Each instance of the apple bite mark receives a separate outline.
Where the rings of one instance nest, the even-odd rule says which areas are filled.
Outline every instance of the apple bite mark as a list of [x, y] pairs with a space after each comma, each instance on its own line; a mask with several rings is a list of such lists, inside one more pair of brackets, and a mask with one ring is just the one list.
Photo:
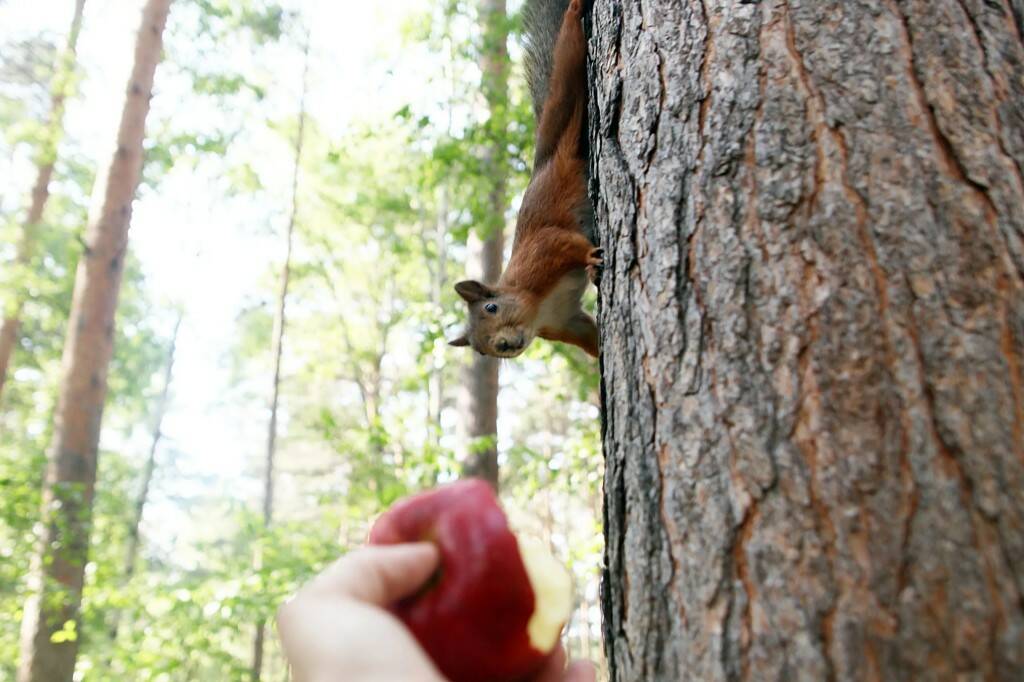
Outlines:
[[563, 626], [571, 612], [571, 578], [566, 570], [541, 543], [530, 538], [518, 538], [519, 551], [533, 590], [535, 605], [527, 627], [528, 635], [532, 645], [539, 651], [551, 651], [556, 645]]

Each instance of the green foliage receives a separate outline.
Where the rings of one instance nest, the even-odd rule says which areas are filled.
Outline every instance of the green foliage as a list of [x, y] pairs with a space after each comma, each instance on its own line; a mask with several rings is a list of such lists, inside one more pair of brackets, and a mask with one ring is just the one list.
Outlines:
[[[404, 20], [407, 45], [393, 49], [397, 63], [404, 51], [424, 47], [439, 65], [435, 100], [412, 99], [384, 120], [352, 120], [340, 129], [311, 111], [306, 122], [283, 358], [274, 522], [265, 527], [260, 509], [275, 303], [284, 250], [291, 170], [286, 160], [297, 130], [294, 102], [282, 102], [281, 91], [294, 76], [279, 64], [298, 59], [305, 28], [291, 8], [261, 0], [191, 0], [175, 5], [158, 82], [183, 100], [149, 120], [142, 202], [168, 194], [175, 179], [193, 172], [215, 178], [218, 203], [238, 210], [238, 260], [253, 260], [262, 274], [233, 312], [231, 338], [211, 338], [201, 326], [182, 344], [217, 348], [227, 379], [216, 399], [240, 414], [235, 450], [244, 454], [245, 465], [226, 473], [199, 472], [179, 429], [195, 406], [173, 402], [157, 455], [134, 563], [127, 560], [175, 310], [147, 279], [146, 264], [129, 251], [118, 315], [81, 617], [60, 634], [79, 641], [78, 675], [87, 680], [247, 680], [255, 622], [268, 621], [284, 598], [340, 554], [362, 543], [373, 518], [398, 498], [458, 476], [453, 424], [464, 353], [445, 344], [464, 314], [450, 283], [463, 274], [466, 238], [513, 222], [513, 210], [495, 218], [494, 198], [513, 208], [528, 180], [534, 123], [522, 76], [512, 64], [508, 96], [485, 101], [478, 64], [489, 38], [481, 34], [475, 2], [440, 0]], [[18, 655], [18, 628], [25, 599], [69, 307], [95, 165], [73, 138], [59, 156], [53, 195], [36, 236], [37, 250], [26, 267], [12, 267], [21, 227], [13, 211], [0, 213], [0, 305], [14, 287], [26, 291], [22, 334], [0, 415], [0, 679], [12, 678]], [[569, 633], [571, 650], [597, 657], [596, 580], [600, 561], [600, 458], [596, 364], [577, 349], [537, 342], [525, 357], [504, 364], [499, 449], [504, 502], [516, 523], [542, 537], [573, 568], [581, 612]], [[35, 111], [0, 84], [0, 122], [25, 123], [23, 132], [37, 125]], [[266, 678], [284, 679], [281, 655], [269, 635]], [[185, 356], [179, 381], [198, 381]], [[493, 28], [518, 30], [514, 15]], [[494, 183], [496, 167], [504, 170], [505, 184]], [[4, 144], [21, 144], [22, 137], [5, 137]], [[181, 272], [183, 289], [193, 273]]]
[[216, 155], [220, 156], [225, 155], [234, 135], [221, 131], [215, 131], [211, 134], [169, 131], [146, 143], [146, 158], [144, 182], [152, 186], [159, 184], [159, 180], [177, 163], [192, 161], [203, 155]]
[[[202, 560], [200, 565], [182, 567], [175, 557], [145, 552], [133, 577], [125, 583], [121, 569], [123, 543], [118, 543], [116, 533], [108, 537], [97, 527], [93, 540], [104, 540], [108, 549], [95, 557], [82, 628], [90, 634], [79, 669], [101, 671], [102, 678], [142, 680], [212, 680], [241, 679], [247, 675], [250, 653], [246, 636], [251, 633], [247, 625], [262, 619], [271, 619], [281, 601], [345, 550], [337, 541], [336, 524], [327, 523], [311, 528], [307, 524], [283, 523], [264, 530], [257, 514], [218, 503], [196, 513], [224, 518], [232, 533], [229, 542], [214, 538], [194, 548]], [[254, 547], [262, 554], [262, 564], [257, 570], [251, 565]], [[115, 614], [119, 625], [117, 639], [109, 638]]]
[[[409, 104], [394, 113], [414, 145], [431, 151], [420, 167], [419, 182], [421, 189], [445, 186], [451, 194], [450, 203], [457, 209], [450, 232], [458, 240], [464, 242], [472, 230], [485, 239], [499, 227], [493, 208], [495, 201], [506, 206], [525, 188], [531, 166], [534, 126], [532, 108], [521, 73], [509, 78], [508, 93], [487, 85], [488, 75], [458, 68], [459, 62], [473, 64], [474, 70], [503, 31], [519, 27], [516, 15], [503, 19], [488, 18], [486, 34], [479, 30], [480, 18], [474, 4], [446, 0], [410, 20], [405, 33], [412, 39], [423, 42], [449, 55], [448, 82], [437, 84], [448, 92], [447, 101], [438, 104], [449, 109], [448, 118], [433, 116]], [[475, 114], [483, 105], [489, 113], [485, 118]]]
[[233, 37], [243, 32], [263, 43], [280, 39], [289, 19], [293, 20], [278, 3], [259, 0], [190, 0], [196, 9], [201, 34], [208, 34], [216, 38]]
[[[0, 613], [13, 615], [0, 619], [0, 678], [13, 675], [22, 605], [28, 595], [25, 579], [35, 544], [34, 527], [40, 515], [42, 481], [52, 426], [63, 341], [66, 329], [76, 262], [82, 250], [77, 230], [66, 229], [65, 222], [81, 226], [84, 221], [84, 207], [64, 193], [51, 198], [48, 221], [40, 227], [39, 244], [31, 267], [19, 272], [27, 279], [19, 284], [31, 293], [23, 311], [20, 344], [11, 363], [17, 369], [6, 385], [0, 420], [0, 567]], [[149, 300], [138, 262], [131, 256], [127, 259], [115, 340], [115, 352], [108, 377], [109, 391], [116, 398], [106, 411], [108, 423], [125, 427], [144, 420], [152, 401], [151, 380], [162, 361], [162, 340], [159, 333], [160, 315]], [[115, 502], [123, 508], [132, 498], [116, 485], [102, 481], [97, 488], [95, 524], [100, 530], [111, 524]], [[103, 472], [126, 477], [113, 454], [104, 456]], [[78, 177], [61, 168], [59, 181], [74, 185]], [[105, 540], [92, 545], [101, 550], [115, 545]], [[123, 513], [119, 525], [123, 537]], [[71, 629], [61, 636], [70, 637]]]
[[3, 42], [0, 46], [0, 125], [3, 143], [10, 147], [22, 144], [33, 144], [42, 135], [50, 101], [50, 82], [53, 77], [57, 50], [51, 36], [43, 34]]

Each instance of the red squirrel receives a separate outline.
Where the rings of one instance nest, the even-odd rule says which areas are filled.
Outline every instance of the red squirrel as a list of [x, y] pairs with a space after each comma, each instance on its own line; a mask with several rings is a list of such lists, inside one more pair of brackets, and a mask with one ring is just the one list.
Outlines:
[[583, 231], [591, 209], [586, 186], [587, 161], [584, 135], [586, 108], [586, 45], [582, 24], [581, 0], [569, 1], [556, 34], [554, 29], [565, 0], [528, 0], [524, 13], [527, 40], [526, 67], [535, 110], [539, 111], [533, 172], [521, 204], [510, 260], [495, 287], [473, 280], [459, 281], [454, 288], [469, 307], [468, 327], [462, 335], [449, 343], [454, 346], [470, 346], [481, 354], [510, 359], [522, 353], [535, 337], [577, 345], [596, 358], [598, 354], [598, 331], [594, 319], [581, 309], [581, 299], [589, 278], [596, 283], [604, 257]]

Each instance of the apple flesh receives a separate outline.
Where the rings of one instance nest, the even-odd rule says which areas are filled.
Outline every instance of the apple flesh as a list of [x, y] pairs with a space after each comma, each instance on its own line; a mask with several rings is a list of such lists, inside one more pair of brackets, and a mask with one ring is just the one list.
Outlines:
[[396, 503], [377, 520], [370, 533], [370, 544], [392, 544], [419, 541], [432, 541], [440, 550], [441, 566], [436, 576], [417, 594], [393, 606], [393, 611], [407, 626], [444, 675], [453, 682], [509, 682], [520, 680], [538, 670], [554, 649], [571, 609], [571, 585], [568, 573], [540, 543], [516, 539], [494, 493], [486, 482], [470, 479], [439, 487]]

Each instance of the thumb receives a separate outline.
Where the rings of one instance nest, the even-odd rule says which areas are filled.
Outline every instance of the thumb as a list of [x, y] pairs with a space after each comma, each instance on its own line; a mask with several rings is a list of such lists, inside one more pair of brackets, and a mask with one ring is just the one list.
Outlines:
[[423, 585], [437, 569], [440, 559], [437, 548], [428, 542], [385, 546], [368, 546], [348, 554], [325, 571], [317, 580], [316, 590], [380, 606], [387, 606], [413, 593]]
[[566, 682], [596, 682], [596, 670], [593, 664], [588, 661], [575, 661], [568, 666], [563, 679]]

